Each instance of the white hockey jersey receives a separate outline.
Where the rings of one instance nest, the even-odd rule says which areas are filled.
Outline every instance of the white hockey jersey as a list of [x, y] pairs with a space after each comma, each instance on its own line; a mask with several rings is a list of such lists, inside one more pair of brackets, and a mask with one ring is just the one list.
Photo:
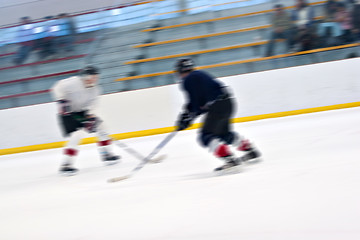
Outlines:
[[68, 100], [70, 105], [71, 110], [72, 112], [83, 111], [88, 111], [92, 114], [94, 110], [98, 101], [98, 98], [100, 94], [100, 90], [99, 86], [89, 87], [85, 87], [85, 86], [82, 80], [79, 76], [75, 76], [69, 78], [58, 81], [52, 88], [52, 94], [55, 101], [62, 100]]

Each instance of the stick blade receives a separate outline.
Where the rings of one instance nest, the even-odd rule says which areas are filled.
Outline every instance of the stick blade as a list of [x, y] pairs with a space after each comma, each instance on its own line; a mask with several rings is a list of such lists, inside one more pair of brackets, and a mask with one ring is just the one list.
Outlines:
[[108, 181], [106, 182], [111, 183], [122, 181], [127, 179], [131, 177], [131, 175], [124, 175], [126, 176], [117, 177], [109, 179], [108, 180]]
[[164, 153], [163, 155], [161, 155], [157, 157], [153, 158], [149, 160], [149, 163], [154, 164], [160, 163], [167, 157]]

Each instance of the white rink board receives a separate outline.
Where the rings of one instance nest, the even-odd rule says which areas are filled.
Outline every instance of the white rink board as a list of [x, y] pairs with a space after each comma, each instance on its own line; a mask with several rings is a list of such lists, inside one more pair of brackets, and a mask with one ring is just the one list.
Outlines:
[[[238, 109], [234, 118], [310, 108], [360, 101], [360, 71], [356, 68], [360, 65], [359, 58], [304, 66], [220, 78], [224, 83], [230, 86], [237, 100]], [[183, 95], [177, 84], [141, 90], [104, 95], [101, 97], [100, 110], [100, 116], [105, 120], [110, 133], [124, 133], [173, 126], [176, 118], [184, 101]], [[64, 140], [60, 133], [56, 117], [56, 107], [54, 103], [36, 105], [10, 109], [0, 110], [0, 131], [2, 135], [0, 145], [2, 149], [16, 147], [55, 142]]]

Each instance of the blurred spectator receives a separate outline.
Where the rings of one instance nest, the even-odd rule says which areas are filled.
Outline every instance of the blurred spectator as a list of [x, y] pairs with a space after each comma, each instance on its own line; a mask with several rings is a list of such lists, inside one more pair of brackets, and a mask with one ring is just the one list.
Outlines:
[[340, 1], [337, 5], [337, 11], [335, 15], [335, 21], [339, 23], [342, 31], [341, 39], [342, 41], [341, 43], [343, 44], [352, 42], [353, 40], [352, 27], [353, 29], [352, 20], [352, 19], [350, 11], [347, 10], [346, 7], [345, 3], [341, 2]]
[[328, 0], [324, 6], [324, 22], [335, 22], [335, 15], [337, 11], [337, 0]]
[[352, 18], [353, 32], [355, 40], [360, 40], [360, 0], [357, 0], [355, 4], [353, 5], [352, 14], [351, 12]]
[[324, 18], [322, 22], [318, 24], [317, 35], [320, 37], [321, 47], [328, 47], [341, 44], [341, 37], [343, 34], [340, 23], [336, 21], [336, 17], [338, 9], [338, 2], [335, 0], [328, 0], [324, 7]]
[[318, 43], [319, 41], [318, 37], [315, 33], [315, 32], [310, 29], [306, 28], [300, 28], [296, 36], [296, 40], [299, 44], [298, 52], [299, 51], [305, 51], [314, 49], [318, 47]]
[[352, 9], [354, 5], [355, 5], [357, 0], [345, 0], [345, 2], [349, 9]]
[[58, 49], [63, 49], [67, 52], [73, 52], [74, 50], [74, 46], [76, 31], [76, 27], [74, 22], [72, 18], [66, 13], [62, 13], [58, 15], [58, 22], [60, 30], [60, 33], [56, 40], [56, 44]]
[[274, 44], [276, 39], [284, 39], [286, 40], [287, 50], [289, 52], [293, 46], [292, 33], [292, 25], [293, 25], [290, 17], [286, 11], [285, 10], [283, 5], [281, 4], [277, 4], [273, 7], [275, 11], [272, 17], [271, 24], [272, 22], [272, 29], [269, 42], [267, 46], [266, 55], [267, 56], [272, 56], [273, 54]]
[[292, 19], [297, 27], [300, 28], [306, 28], [311, 27], [314, 23], [314, 11], [312, 7], [308, 5], [307, 1], [305, 0], [297, 0], [296, 3], [295, 8], [292, 13]]
[[48, 60], [56, 57], [55, 35], [54, 33], [56, 30], [56, 28], [53, 16], [48, 16], [43, 19], [47, 21], [45, 21], [43, 26], [43, 30], [44, 34], [43, 37], [36, 40], [36, 47], [39, 51], [39, 56], [40, 60]]
[[303, 51], [313, 49], [317, 47], [317, 36], [314, 32], [314, 11], [312, 7], [308, 5], [307, 0], [297, 0], [295, 8], [292, 13], [292, 19], [295, 25], [294, 29], [296, 33], [297, 33], [295, 37], [295, 41], [298, 45], [298, 50]]
[[21, 26], [19, 26], [19, 29], [17, 33], [17, 37], [19, 42], [20, 47], [16, 53], [15, 55], [14, 62], [16, 65], [23, 64], [26, 60], [27, 59], [30, 52], [34, 49], [33, 30], [33, 25], [31, 20], [30, 17], [26, 16], [27, 17], [23, 17], [19, 20], [21, 21]]

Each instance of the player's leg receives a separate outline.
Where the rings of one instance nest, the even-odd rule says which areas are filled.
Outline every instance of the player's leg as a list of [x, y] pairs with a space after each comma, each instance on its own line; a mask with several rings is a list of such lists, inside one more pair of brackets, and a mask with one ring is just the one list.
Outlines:
[[101, 157], [102, 160], [107, 163], [112, 164], [117, 163], [120, 158], [120, 156], [116, 155], [113, 150], [113, 146], [112, 141], [109, 135], [105, 129], [104, 123], [100, 120], [99, 123], [97, 127], [96, 133], [98, 140], [97, 144]]
[[210, 108], [208, 112], [204, 121], [204, 124], [201, 130], [200, 137], [200, 141], [202, 145], [209, 148], [210, 152], [214, 154], [214, 156], [220, 159], [225, 161], [225, 165], [215, 169], [215, 171], [222, 170], [226, 168], [232, 167], [237, 165], [238, 163], [236, 159], [230, 149], [229, 145], [223, 140], [222, 136], [226, 135], [228, 131], [229, 124], [228, 122], [232, 112], [232, 106], [230, 102], [221, 100], [214, 103]]
[[[225, 116], [229, 118], [225, 119], [222, 119], [220, 123], [218, 133], [221, 139], [227, 144], [232, 146], [238, 151], [244, 152], [245, 153], [241, 158], [242, 161], [246, 161], [260, 157], [260, 153], [250, 141], [234, 131], [232, 131], [231, 126], [231, 113], [230, 115]], [[224, 100], [223, 105], [224, 108], [234, 109], [231, 107], [232, 103], [231, 99], [227, 99], [229, 100]], [[225, 106], [230, 105], [227, 107]]]
[[69, 134], [69, 139], [65, 146], [63, 150], [63, 154], [64, 154], [61, 166], [59, 170], [61, 174], [68, 175], [73, 175], [77, 173], [78, 171], [79, 170], [74, 167], [74, 162], [76, 157], [78, 153], [78, 145], [81, 139], [82, 135], [82, 131], [78, 130], [73, 132]]
[[82, 113], [69, 113], [71, 114], [63, 115], [59, 116], [60, 126], [65, 136], [68, 137], [68, 141], [65, 146], [63, 150], [63, 155], [64, 153], [63, 160], [61, 166], [59, 170], [61, 174], [68, 175], [73, 175], [77, 173], [78, 169], [74, 168], [74, 161], [78, 153], [78, 145], [80, 140], [82, 136], [82, 131], [80, 130], [82, 127], [82, 123], [76, 119], [75, 115], [76, 116]]

